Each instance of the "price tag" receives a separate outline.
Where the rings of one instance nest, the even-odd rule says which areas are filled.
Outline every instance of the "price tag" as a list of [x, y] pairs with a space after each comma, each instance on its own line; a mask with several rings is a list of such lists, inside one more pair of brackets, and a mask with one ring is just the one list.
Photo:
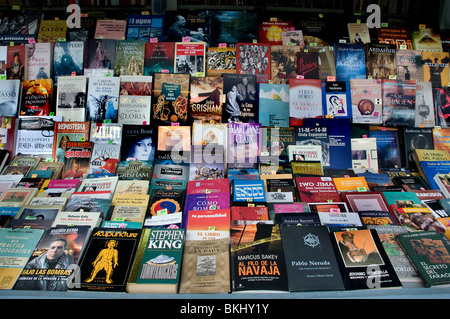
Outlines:
[[102, 121], [104, 122], [102, 123], [111, 123], [111, 119], [106, 119]]
[[276, 17], [272, 17], [271, 16], [270, 21], [276, 22], [277, 20], [277, 18]]
[[46, 157], [45, 162], [53, 162], [53, 158], [47, 158]]
[[366, 192], [367, 191], [366, 187], [357, 187], [357, 191], [360, 192]]
[[386, 22], [382, 23], [381, 22], [381, 27], [387, 28], [388, 27], [388, 23]]
[[33, 38], [29, 38], [28, 41], [28, 43], [32, 44], [30, 43], [36, 43], [36, 40]]
[[150, 38], [150, 43], [157, 43], [158, 42], [158, 38]]
[[168, 214], [168, 210], [166, 209], [162, 209], [160, 210], [159, 210], [156, 212], [158, 216], [161, 215], [166, 215]]
[[407, 45], [405, 44], [401, 44], [400, 46], [400, 50], [406, 50], [407, 49]]
[[327, 76], [327, 81], [332, 82], [336, 81], [336, 77], [334, 76]]
[[216, 209], [216, 205], [210, 205], [209, 208], [211, 210], [215, 210]]
[[227, 44], [225, 43], [220, 43], [219, 42], [218, 47], [222, 48], [226, 48], [227, 46]]
[[172, 125], [170, 126], [179, 126], [179, 122], [174, 122], [170, 124]]
[[203, 72], [197, 72], [196, 75], [198, 77], [205, 77], [205, 73]]
[[300, 79], [304, 79], [304, 76], [302, 75], [297, 75], [297, 77], [295, 78]]
[[419, 29], [425, 29], [426, 28], [426, 24], [420, 24], [419, 27]]
[[317, 47], [317, 43], [310, 43], [309, 45], [313, 47]]
[[330, 212], [333, 213], [340, 213], [341, 212], [339, 208], [330, 208]]
[[257, 43], [257, 39], [253, 39], [253, 43], [256, 44]]
[[182, 40], [182, 42], [190, 42], [190, 37], [183, 37]]

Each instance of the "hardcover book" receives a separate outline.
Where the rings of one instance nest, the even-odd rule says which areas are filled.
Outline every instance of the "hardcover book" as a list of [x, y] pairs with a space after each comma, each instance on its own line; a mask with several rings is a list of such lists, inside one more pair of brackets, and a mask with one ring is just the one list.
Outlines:
[[113, 123], [117, 123], [118, 115], [119, 98], [120, 90], [120, 77], [91, 76], [89, 79], [87, 93], [86, 121], [101, 123], [108, 119]]
[[256, 77], [255, 75], [247, 74], [227, 74], [223, 74], [224, 83], [225, 105], [223, 108], [222, 122], [225, 123], [239, 122], [248, 123], [257, 123], [259, 118], [259, 112], [258, 95]]
[[303, 118], [314, 118], [323, 116], [322, 105], [322, 85], [320, 79], [291, 79], [289, 82], [289, 113], [290, 121], [289, 119], [290, 126], [299, 126], [303, 124]]
[[271, 84], [261, 83], [259, 86], [259, 122], [263, 126], [284, 128], [289, 126], [289, 84]]
[[229, 168], [255, 168], [257, 163], [257, 158], [260, 154], [261, 146], [261, 123], [228, 123], [228, 129], [227, 164]]
[[363, 44], [352, 44], [336, 43], [335, 46], [336, 75], [336, 81], [346, 81], [358, 79], [366, 79], [365, 49]]
[[271, 44], [263, 41], [259, 41], [262, 43], [236, 43], [236, 74], [252, 75], [256, 75], [256, 83], [268, 83], [271, 77], [270, 45]]
[[87, 87], [87, 76], [62, 76], [58, 78], [57, 91], [56, 110], [55, 114], [58, 116], [62, 116], [64, 122], [84, 122], [86, 118], [86, 109]]
[[370, 124], [381, 124], [382, 120], [382, 95], [381, 80], [373, 79], [350, 79], [351, 90], [352, 112], [352, 119], [353, 123]]
[[181, 267], [185, 246], [185, 231], [182, 229], [144, 229], [135, 256], [126, 285], [126, 291], [129, 293], [171, 293], [176, 294], [178, 291], [182, 271]]
[[271, 80], [273, 84], [288, 84], [290, 79], [294, 79], [298, 76], [297, 69], [297, 54], [300, 52], [301, 48], [299, 44], [294, 45], [270, 45], [271, 55]]
[[397, 50], [395, 45], [387, 44], [382, 44], [370, 43], [365, 45], [366, 63], [366, 77], [369, 79], [394, 79], [397, 75], [396, 54]]
[[200, 121], [203, 123], [222, 123], [222, 107], [225, 101], [225, 98], [223, 86], [223, 78], [220, 76], [210, 76], [206, 77], [190, 76], [190, 95], [189, 102], [190, 106], [189, 115], [193, 121]]
[[344, 290], [344, 286], [334, 252], [330, 239], [330, 235], [326, 227], [322, 226], [285, 226], [280, 228], [287, 269], [289, 286], [289, 291], [293, 292], [304, 291], [337, 290]]
[[59, 84], [58, 83], [58, 77], [62, 76], [83, 75], [84, 55], [85, 46], [83, 41], [76, 41], [58, 42], [60, 41], [54, 43], [54, 55], [53, 53], [54, 65], [53, 72], [55, 85]]
[[174, 73], [189, 74], [193, 76], [204, 77], [206, 73], [206, 43], [202, 42], [175, 42], [175, 54], [176, 58], [174, 61]]
[[146, 42], [145, 45], [144, 75], [151, 76], [155, 73], [159, 73], [163, 72], [168, 73], [174, 73], [175, 51], [175, 42]]
[[116, 42], [115, 50], [114, 67], [114, 76], [129, 75], [143, 75], [144, 71], [145, 49], [145, 41], [141, 40], [120, 40]]

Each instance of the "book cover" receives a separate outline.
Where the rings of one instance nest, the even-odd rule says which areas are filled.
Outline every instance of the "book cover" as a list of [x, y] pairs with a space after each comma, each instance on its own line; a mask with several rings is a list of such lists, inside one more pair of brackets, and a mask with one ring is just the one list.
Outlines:
[[436, 122], [433, 97], [432, 82], [416, 81], [416, 116], [415, 127], [422, 127], [426, 128], [435, 126]]
[[290, 79], [294, 79], [297, 78], [297, 54], [300, 52], [301, 48], [299, 44], [294, 45], [270, 45], [271, 76], [271, 80], [273, 84], [288, 84]]
[[67, 147], [67, 141], [88, 141], [90, 136], [89, 134], [90, 130], [90, 122], [55, 122], [54, 132], [53, 149], [52, 156], [55, 162], [64, 162], [64, 154]]
[[334, 45], [335, 49], [336, 75], [336, 81], [348, 81], [354, 79], [366, 79], [365, 49], [363, 44], [351, 44], [337, 43]]
[[305, 46], [305, 43], [303, 37], [303, 31], [301, 30], [296, 30], [292, 28], [291, 29], [287, 31], [281, 32], [281, 38], [283, 47], [284, 46], [299, 46], [302, 50]]
[[126, 39], [133, 39], [149, 41], [154, 38], [158, 39], [159, 41], [163, 41], [163, 33], [164, 15], [155, 15], [135, 14], [127, 15], [127, 20], [126, 31], [125, 35]]
[[366, 72], [366, 77], [369, 79], [391, 79], [396, 78], [397, 74], [396, 55], [397, 50], [395, 45], [387, 44], [367, 43], [369, 44], [365, 44]]
[[174, 73], [175, 53], [175, 42], [146, 42], [145, 45], [144, 71], [144, 75], [151, 76], [155, 73], [159, 73], [163, 72], [168, 73]]
[[383, 112], [382, 109], [382, 93], [381, 80], [373, 79], [351, 79], [350, 82], [351, 90], [352, 112], [352, 119], [353, 123], [370, 124], [381, 124]]
[[230, 282], [230, 272], [229, 239], [198, 240], [187, 240], [184, 247], [182, 264], [183, 264], [181, 275], [179, 291], [181, 294], [186, 293], [227, 293], [231, 291]]
[[52, 227], [45, 231], [36, 246], [32, 254], [20, 275], [14, 287], [14, 290], [29, 290], [52, 291], [66, 291], [71, 286], [76, 267], [73, 265], [79, 265], [80, 258], [84, 250], [88, 235], [89, 227], [85, 226], [81, 227]]
[[412, 46], [414, 50], [426, 51], [439, 52], [443, 51], [442, 43], [439, 31], [431, 28], [421, 28], [417, 30], [412, 30], [411, 33]]
[[157, 151], [191, 151], [191, 131], [189, 126], [158, 126], [157, 137]]
[[361, 44], [371, 43], [371, 41], [369, 29], [367, 24], [363, 23], [347, 23], [347, 27], [350, 40], [350, 43], [354, 43]]
[[177, 293], [179, 287], [181, 275], [181, 267], [185, 245], [185, 230], [181, 229], [144, 229], [135, 256], [126, 285], [126, 291], [130, 293]]
[[54, 58], [53, 73], [54, 77], [53, 79], [56, 86], [58, 83], [58, 77], [63, 76], [78, 76], [83, 75], [84, 55], [85, 45], [83, 41], [75, 41], [59, 42], [60, 41], [54, 43], [54, 49], [53, 60]]
[[323, 81], [327, 81], [329, 76], [336, 77], [336, 71], [335, 52], [333, 46], [308, 46], [304, 48], [309, 52], [317, 52], [318, 56], [319, 68], [319, 78]]
[[376, 138], [378, 161], [378, 166], [380, 169], [384, 169], [392, 167], [402, 167], [402, 166], [399, 135], [397, 130], [369, 130], [369, 138]]
[[114, 70], [114, 76], [129, 75], [143, 75], [144, 71], [145, 49], [145, 41], [141, 40], [118, 40], [115, 47]]
[[206, 43], [202, 42], [175, 42], [175, 52], [174, 69], [174, 73], [189, 74], [193, 76], [204, 77], [206, 73]]
[[53, 109], [53, 83], [52, 79], [42, 79], [38, 80], [26, 80], [22, 81], [23, 86], [22, 93], [22, 97], [20, 105], [20, 111], [19, 113], [22, 117], [23, 115], [36, 116], [43, 116], [50, 115], [50, 113]]
[[67, 27], [67, 20], [50, 20], [45, 19], [40, 21], [37, 37], [37, 42], [41, 43], [54, 43], [61, 40], [66, 39]]
[[212, 12], [208, 10], [169, 10], [165, 12], [163, 36], [163, 42], [181, 42], [184, 38], [188, 37], [190, 42], [201, 42], [210, 43], [211, 41], [212, 24], [211, 20]]
[[53, 67], [52, 63], [53, 59], [53, 49], [51, 43], [47, 42], [48, 43], [31, 43], [27, 44], [28, 52], [28, 68], [27, 79], [31, 80], [36, 79], [51, 79], [52, 77]]
[[297, 53], [297, 77], [302, 77], [305, 79], [320, 79], [319, 64], [319, 57], [318, 52], [311, 51], [307, 50], [308, 51], [301, 51]]
[[205, 77], [191, 76], [190, 79], [189, 116], [194, 121], [200, 121], [203, 123], [222, 123], [222, 108], [225, 101], [223, 77], [219, 76], [211, 76]]
[[220, 76], [224, 73], [236, 74], [236, 48], [228, 46], [225, 44], [219, 47], [208, 47], [206, 54], [206, 76]]
[[375, 230], [363, 229], [362, 230], [340, 231], [331, 232], [331, 241], [336, 253], [337, 260], [340, 266], [341, 272], [346, 290], [362, 289], [393, 288], [401, 288], [402, 284], [390, 261], [388, 256]]
[[328, 177], [316, 176], [318, 177], [296, 177], [295, 180], [300, 201], [309, 203], [320, 202], [325, 202], [329, 201], [336, 202], [341, 202], [341, 199], [332, 178]]
[[125, 34], [126, 30], [127, 22], [126, 20], [104, 19], [98, 19], [96, 23], [94, 38], [97, 39], [106, 39], [125, 40]]
[[121, 148], [121, 160], [124, 161], [131, 159], [139, 161], [153, 161], [154, 158], [156, 145], [155, 144], [155, 136], [153, 128], [149, 126], [145, 125], [130, 125], [124, 124], [122, 131], [122, 139], [127, 143], [122, 143]]
[[367, 137], [363, 138], [351, 138], [352, 168], [370, 168], [377, 172], [378, 170], [378, 159], [377, 142], [376, 138], [372, 137]]
[[213, 145], [192, 145], [191, 152], [191, 157], [189, 173], [189, 180], [217, 179], [221, 179], [225, 178], [226, 172], [224, 147], [221, 145]]
[[[86, 248], [81, 260], [79, 274], [80, 282], [72, 288], [73, 290], [92, 291], [107, 291], [124, 292], [126, 289], [126, 285], [132, 264], [139, 242], [142, 231], [141, 229], [121, 229], [95, 228], [92, 232], [91, 236], [86, 244]], [[111, 267], [104, 268], [104, 262], [111, 263]]]
[[[12, 289], [16, 281], [33, 252], [44, 232], [44, 229], [24, 229], [18, 228], [14, 229], [4, 228], [0, 228], [0, 240], [3, 244], [4, 249], [1, 250], [0, 277], [0, 283], [1, 281], [0, 289]], [[18, 247], [16, 248], [9, 248], [7, 247]]]
[[116, 40], [112, 39], [88, 39], [85, 44], [86, 49], [85, 52], [84, 70], [85, 74], [90, 72], [94, 72], [94, 70], [110, 70], [114, 68], [115, 54]]
[[217, 45], [221, 43], [237, 44], [238, 43], [251, 43], [255, 40], [258, 40], [258, 35], [259, 19], [256, 11], [217, 10], [211, 11], [211, 22], [214, 27], [211, 33], [211, 41], [212, 45]]
[[397, 50], [395, 55], [396, 59], [397, 71], [397, 80], [410, 80], [423, 81], [422, 52], [417, 50], [413, 50], [409, 49], [410, 50]]
[[[195, 194], [187, 194], [183, 209], [183, 222], [182, 227], [185, 229], [189, 222], [191, 212], [197, 211], [214, 210], [221, 210], [230, 209], [230, 194], [228, 190], [227, 192], [215, 193], [211, 193], [201, 194], [203, 193]], [[227, 217], [230, 218], [230, 216]]]
[[258, 41], [262, 43], [268, 43], [271, 45], [278, 45], [283, 44], [282, 33], [290, 31], [294, 27], [292, 21], [282, 21], [275, 18], [268, 21], [261, 21], [259, 25]]
[[293, 176], [312, 175], [324, 176], [324, 172], [323, 167], [320, 161], [308, 161], [302, 160], [304, 161], [291, 161], [290, 163]]
[[289, 292], [288, 283], [288, 278], [286, 267], [279, 226], [263, 221], [255, 222], [249, 221], [246, 223], [241, 223], [231, 226], [230, 234], [231, 288], [234, 293], [258, 291], [285, 292]]
[[28, 69], [28, 47], [24, 44], [18, 44], [14, 45], [7, 46], [6, 63], [6, 75], [7, 79], [18, 79], [23, 81], [27, 79]]
[[289, 82], [289, 106], [290, 126], [299, 126], [303, 124], [303, 118], [314, 118], [323, 116], [322, 105], [322, 85], [320, 79], [291, 79]]
[[149, 125], [151, 120], [150, 113], [151, 115], [151, 95], [119, 95], [118, 108], [117, 123], [124, 124]]
[[230, 193], [230, 182], [228, 178], [224, 178], [226, 179], [214, 180], [189, 181], [188, 180], [186, 191], [187, 195], [194, 194], [199, 194], [222, 193]]
[[0, 206], [17, 207], [22, 207], [28, 204], [38, 191], [37, 188], [9, 188], [2, 193], [0, 197]]
[[64, 153], [64, 164], [62, 173], [62, 177], [65, 179], [69, 178], [74, 179], [82, 178], [86, 176], [88, 172], [90, 164], [92, 153], [93, 147], [93, 143], [89, 141], [68, 141], [66, 145], [66, 149]]
[[321, 163], [322, 167], [329, 167], [331, 159], [330, 158], [330, 141], [327, 127], [322, 125], [318, 125], [314, 126], [300, 126], [296, 127], [295, 134], [295, 146], [305, 146], [305, 150], [311, 145], [312, 146], [319, 145], [321, 148], [320, 154], [321, 152], [322, 157], [318, 159]]
[[328, 81], [326, 82], [322, 82], [323, 111], [324, 117], [329, 117], [348, 118], [352, 118], [352, 104], [351, 87], [349, 81], [344, 82]]
[[449, 68], [450, 70], [449, 61], [449, 52], [435, 52], [423, 51], [422, 54], [422, 61], [423, 81], [427, 82], [431, 82], [433, 88], [445, 87], [449, 86]]
[[113, 123], [117, 123], [120, 89], [120, 77], [90, 76], [88, 83], [86, 109], [86, 120], [92, 122], [102, 123], [106, 120], [109, 120]]
[[257, 123], [259, 118], [259, 110], [258, 95], [256, 77], [255, 75], [247, 74], [231, 74], [225, 73], [223, 75], [224, 83], [225, 105], [223, 108], [222, 123], [228, 123], [238, 122], [247, 123]]
[[84, 122], [86, 118], [86, 108], [87, 86], [87, 76], [62, 76], [58, 78], [56, 104], [56, 110], [55, 114], [62, 117], [64, 122]]
[[0, 115], [5, 118], [10, 117], [15, 117], [19, 114], [19, 110], [21, 107], [22, 85], [21, 80], [17, 79], [12, 80], [2, 80], [2, 86], [0, 89]]
[[231, 218], [230, 209], [226, 209], [212, 209], [189, 211], [187, 213], [186, 236], [186, 240], [208, 240], [225, 238], [230, 239], [230, 222]]
[[236, 43], [236, 74], [255, 75], [256, 77], [256, 83], [267, 83], [271, 78], [270, 43], [266, 43], [260, 40], [261, 43]]
[[449, 113], [450, 109], [450, 89], [445, 87], [441, 88], [433, 88], [433, 96], [435, 112], [436, 125], [443, 127], [449, 127], [450, 125]]
[[416, 81], [405, 81], [384, 79], [381, 83], [383, 97], [382, 101], [383, 105], [383, 126], [403, 126], [414, 127], [415, 121], [416, 91]]
[[260, 154], [261, 146], [261, 123], [229, 123], [228, 128], [227, 162], [228, 167], [235, 168], [254, 168], [257, 163], [257, 158]]
[[331, 242], [329, 233], [326, 227], [322, 226], [285, 226], [280, 228], [283, 247], [286, 261], [286, 265], [290, 292], [307, 291], [334, 290], [344, 290], [344, 286]]
[[390, 26], [386, 27], [377, 28], [376, 31], [379, 44], [394, 44], [398, 49], [411, 50], [412, 48], [411, 36], [409, 28], [405, 26], [399, 27], [394, 27]]
[[289, 84], [275, 84], [261, 83], [259, 86], [259, 122], [263, 126], [284, 128], [289, 127]]
[[153, 77], [152, 102], [152, 120], [154, 124], [165, 125], [169, 125], [172, 123], [186, 124], [188, 120], [190, 84], [190, 78], [189, 74], [177, 74], [155, 73]]
[[237, 206], [231, 206], [231, 220], [269, 220], [269, 212], [267, 207], [263, 207]]
[[343, 192], [356, 191], [369, 191], [369, 187], [365, 179], [366, 178], [362, 176], [359, 176], [355, 177], [337, 177], [333, 178], [333, 181], [339, 193]]
[[385, 212], [389, 211], [389, 206], [382, 192], [371, 191], [369, 192], [343, 192], [340, 194], [342, 199], [344, 200], [351, 211], [356, 212], [361, 212], [370, 211]]
[[435, 231], [422, 231], [420, 232], [410, 232], [396, 235], [396, 239], [424, 282], [426, 286], [433, 286], [437, 285], [448, 284], [448, 279], [449, 249], [448, 244], [443, 239], [442, 235]]
[[260, 202], [265, 202], [266, 198], [264, 180], [251, 180], [237, 179], [233, 181], [232, 188], [232, 201]]
[[289, 153], [289, 147], [295, 146], [295, 128], [291, 127], [283, 127], [279, 128], [276, 126], [271, 126], [267, 127], [262, 127], [262, 136], [261, 141], [267, 141], [266, 143], [262, 142], [261, 149], [261, 156], [267, 155], [270, 157], [275, 157], [275, 161], [282, 164], [288, 164], [290, 160]]

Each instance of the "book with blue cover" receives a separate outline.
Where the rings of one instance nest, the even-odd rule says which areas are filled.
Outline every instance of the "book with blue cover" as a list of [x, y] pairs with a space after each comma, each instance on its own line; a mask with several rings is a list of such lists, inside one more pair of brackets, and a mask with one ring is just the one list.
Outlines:
[[335, 46], [336, 75], [336, 81], [348, 81], [351, 79], [366, 79], [365, 51], [364, 44], [352, 44], [336, 43]]
[[159, 41], [163, 41], [163, 35], [164, 15], [155, 15], [133, 14], [127, 15], [126, 39], [139, 40], [144, 40], [148, 41], [153, 38], [157, 38]]
[[261, 202], [266, 202], [264, 181], [260, 179], [256, 180], [235, 179], [233, 180], [232, 193], [232, 201], [242, 201]]
[[323, 111], [324, 117], [352, 118], [352, 110], [351, 87], [349, 81], [327, 81], [322, 83], [322, 87]]
[[439, 190], [438, 186], [434, 180], [434, 176], [437, 174], [448, 174], [450, 171], [450, 161], [421, 161], [420, 163], [420, 167], [422, 171], [423, 175], [422, 177], [424, 177], [426, 181], [430, 188], [431, 189]]
[[289, 127], [289, 84], [277, 84], [261, 83], [259, 86], [259, 121], [263, 126], [276, 127]]

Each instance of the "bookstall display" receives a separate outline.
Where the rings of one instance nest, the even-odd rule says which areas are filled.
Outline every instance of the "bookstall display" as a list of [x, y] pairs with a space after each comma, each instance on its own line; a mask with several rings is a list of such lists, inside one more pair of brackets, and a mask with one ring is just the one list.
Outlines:
[[[2, 22], [22, 17], [23, 29], [2, 28], [0, 36], [0, 248], [0, 292], [5, 291], [56, 291], [61, 294], [115, 293], [119, 294], [218, 294], [222, 296], [275, 292], [291, 295], [321, 291], [347, 291], [419, 288], [450, 285], [450, 119], [450, 78], [448, 34], [434, 25], [411, 25], [403, 21], [374, 28], [359, 20], [341, 22], [332, 39], [324, 16], [313, 30], [307, 21], [280, 10], [280, 19], [250, 11], [229, 11], [218, 9], [209, 9], [141, 12], [125, 12], [120, 19], [115, 11], [81, 15], [81, 26], [74, 28], [61, 14], [20, 10], [5, 11], [1, 16]], [[412, 13], [406, 1], [398, 1], [398, 7], [382, 7], [382, 12]], [[127, 4], [144, 9], [151, 6], [145, 1], [118, 1], [117, 7]], [[322, 1], [338, 11], [337, 1]], [[189, 8], [188, 1], [179, 1], [180, 8]], [[32, 7], [35, 1], [25, 1], [22, 5]]]

